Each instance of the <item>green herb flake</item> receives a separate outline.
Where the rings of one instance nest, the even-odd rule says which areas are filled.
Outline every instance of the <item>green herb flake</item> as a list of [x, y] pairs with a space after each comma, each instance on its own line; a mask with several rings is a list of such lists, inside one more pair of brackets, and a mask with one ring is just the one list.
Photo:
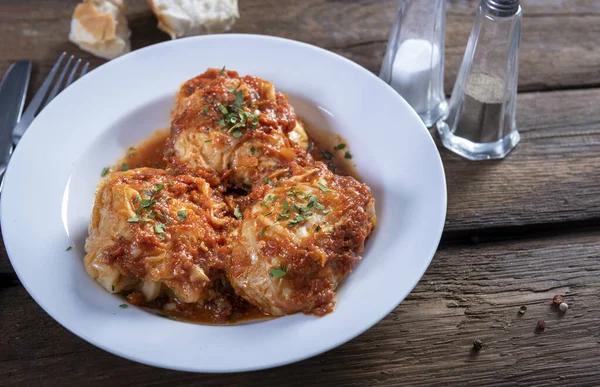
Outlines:
[[134, 200], [134, 203], [139, 203], [141, 201], [141, 197], [138, 195], [137, 194]]
[[202, 108], [202, 113], [203, 111], [204, 115], [207, 115], [208, 113], [208, 106], [207, 108], [206, 106]]
[[68, 246], [66, 249], [66, 251], [68, 251], [72, 250], [72, 246]]
[[105, 167], [102, 169], [101, 176], [101, 177], [105, 177], [110, 171], [110, 168], [109, 167]]
[[162, 223], [157, 223], [154, 225], [154, 229], [155, 233], [160, 234], [164, 233], [165, 231], [166, 226]]
[[351, 156], [350, 152], [346, 151], [344, 155], [344, 158], [348, 159], [352, 159], [352, 154]]
[[311, 151], [315, 148], [315, 144], [312, 142], [311, 141], [308, 145], [308, 149], [309, 153]]
[[223, 104], [219, 104], [218, 107], [222, 114], [226, 115], [230, 112], [228, 110]]
[[128, 308], [128, 305], [126, 304], [121, 304], [120, 303], [119, 308], [125, 309]]
[[345, 148], [346, 146], [346, 144], [345, 143], [341, 143], [334, 146], [334, 150], [341, 150]]
[[322, 192], [334, 192], [334, 191], [325, 185], [320, 182], [317, 183], [317, 184], [319, 188]]
[[278, 214], [278, 220], [285, 219], [289, 219], [291, 215], [289, 214]]
[[307, 208], [314, 208], [318, 210], [323, 210], [326, 208], [321, 204], [319, 203], [317, 197], [311, 194], [308, 199], [308, 200]]
[[234, 217], [237, 219], [242, 219], [243, 215], [241, 211], [240, 210], [239, 206], [236, 206], [234, 210]]
[[169, 187], [170, 185], [171, 187], [175, 185], [174, 184], [172, 180], [171, 179], [171, 178], [166, 179], [168, 180]]
[[236, 130], [232, 132], [232, 136], [235, 138], [238, 138], [242, 136], [243, 135], [241, 131], [237, 130]]
[[292, 227], [302, 222], [306, 219], [306, 216], [304, 215], [297, 215], [295, 218], [288, 222], [288, 227]]
[[264, 235], [264, 233], [268, 227], [269, 226], [265, 226], [259, 231], [258, 231], [257, 235], [261, 235], [260, 236]]
[[288, 213], [291, 208], [291, 207], [288, 201], [284, 199], [282, 202], [282, 213], [284, 214]]
[[254, 155], [255, 153], [255, 149], [253, 145], [252, 147], [251, 145], [250, 150], [251, 155]]
[[204, 143], [208, 143], [212, 142], [212, 139], [207, 139], [209, 140], [204, 140]]
[[327, 151], [323, 151], [322, 154], [323, 157], [327, 160], [332, 160], [333, 158], [333, 156], [331, 152]]
[[111, 287], [111, 291], [114, 292], [115, 291], [115, 287], [113, 284]]
[[154, 191], [158, 193], [159, 192], [163, 190], [164, 189], [164, 185], [162, 184], [156, 184], [154, 188], [153, 189]]
[[223, 75], [225, 73], [226, 67], [227, 66], [223, 66], [223, 67], [218, 74], [219, 75]]
[[319, 232], [321, 230], [321, 226], [319, 225], [317, 225], [315, 229], [316, 232]]
[[187, 211], [184, 209], [182, 209], [177, 212], [177, 215], [179, 219], [179, 221], [183, 222], [187, 217]]
[[169, 151], [166, 155], [166, 157], [169, 157], [173, 155], [173, 151]]
[[133, 217], [129, 217], [127, 221], [130, 223], [138, 223], [140, 222], [140, 218], [137, 216]]
[[280, 181], [276, 182], [274, 182], [266, 177], [262, 177], [264, 178], [262, 179], [264, 183], [268, 184], [273, 187], [277, 187], [277, 186], [281, 185], [281, 183]]
[[121, 166], [121, 171], [128, 171], [129, 169], [129, 168], [127, 164], [123, 163]]
[[285, 276], [287, 270], [285, 266], [281, 266], [280, 268], [272, 268], [269, 273], [270, 276], [276, 278], [281, 278]]
[[149, 208], [156, 204], [156, 201], [152, 199], [142, 199], [140, 204], [141, 208]]

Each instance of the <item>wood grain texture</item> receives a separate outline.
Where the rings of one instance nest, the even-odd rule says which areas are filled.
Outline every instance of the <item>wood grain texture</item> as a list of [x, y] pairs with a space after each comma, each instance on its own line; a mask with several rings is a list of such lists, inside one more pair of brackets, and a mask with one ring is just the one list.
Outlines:
[[[337, 52], [378, 74], [393, 19], [396, 0], [317, 0], [295, 1], [265, 0], [240, 0], [241, 19], [235, 25], [232, 32], [274, 35], [307, 42]], [[523, 0], [524, 18], [521, 50], [520, 89], [526, 91], [600, 85], [600, 3], [593, 0]], [[105, 61], [82, 52], [67, 40], [71, 15], [77, 0], [0, 0], [0, 75], [14, 60], [31, 58], [36, 64], [31, 85], [37, 87], [59, 54], [65, 50], [89, 59], [95, 68]], [[448, 1], [445, 91], [450, 94], [474, 19], [474, 13], [478, 0]], [[132, 33], [132, 45], [134, 49], [162, 41], [168, 40], [168, 36], [156, 29], [156, 21], [145, 0], [129, 0], [128, 18]]]
[[579, 221], [600, 223], [600, 119], [597, 106], [600, 99], [600, 89], [578, 90], [519, 94], [517, 106], [517, 126], [521, 134], [521, 142], [506, 159], [499, 161], [472, 162], [460, 158], [439, 145], [437, 133], [433, 134], [438, 142], [446, 173], [448, 190], [448, 209], [445, 232], [450, 232], [505, 227], [514, 227]]
[[[354, 340], [323, 355], [296, 364], [265, 371], [227, 375], [198, 375], [157, 369], [124, 360], [92, 346], [62, 328], [29, 297], [12, 270], [2, 243], [0, 243], [0, 385], [282, 385], [300, 386], [322, 384], [345, 386], [386, 385], [595, 385], [600, 378], [600, 302], [599, 295], [600, 247], [600, 87], [600, 50], [600, 2], [593, 0], [522, 0], [524, 13], [520, 76], [520, 91], [535, 91], [519, 94], [517, 123], [523, 139], [513, 153], [503, 161], [473, 163], [461, 159], [440, 147], [448, 182], [448, 214], [443, 244], [426, 274], [408, 298], [380, 323]], [[308, 0], [304, 1], [240, 0], [241, 17], [232, 32], [274, 35], [308, 42], [338, 53], [377, 73], [382, 60], [396, 0]], [[67, 41], [70, 17], [77, 0], [0, 0], [0, 75], [16, 59], [33, 59], [35, 66], [30, 90], [35, 91], [63, 49], [89, 59], [95, 67], [105, 62], [81, 51]], [[448, 0], [445, 92], [450, 93], [473, 21], [477, 0]], [[145, 0], [128, 0], [133, 49], [169, 39], [159, 30]], [[565, 294], [571, 308], [564, 316], [548, 304], [555, 293]], [[478, 354], [470, 350], [475, 337], [487, 344]], [[537, 320], [545, 320], [549, 326], [543, 334], [534, 331]], [[529, 306], [526, 315], [517, 315], [519, 305]], [[461, 237], [485, 243], [463, 245]], [[578, 226], [588, 226], [588, 231], [571, 231]]]
[[[348, 343], [323, 355], [295, 364], [265, 371], [227, 375], [198, 375], [157, 369], [133, 363], [100, 350], [69, 333], [40, 309], [20, 286], [0, 289], [0, 332], [0, 379], [3, 385], [51, 384], [56, 385], [201, 385], [205, 386], [282, 385], [304, 386], [322, 384], [343, 386], [412, 385], [502, 385], [523, 384], [544, 386], [570, 384], [595, 384], [598, 379], [598, 361], [600, 357], [600, 305], [598, 276], [600, 272], [600, 231], [548, 237], [519, 241], [508, 241], [444, 247], [438, 252], [426, 274], [408, 298], [386, 318], [362, 335]], [[570, 308], [564, 315], [551, 305], [552, 296], [558, 293], [565, 296]], [[473, 339], [481, 339], [486, 346], [478, 353], [471, 350]], [[538, 320], [545, 320], [548, 328], [542, 333], [534, 331]], [[529, 308], [523, 316], [517, 314], [521, 304]]]

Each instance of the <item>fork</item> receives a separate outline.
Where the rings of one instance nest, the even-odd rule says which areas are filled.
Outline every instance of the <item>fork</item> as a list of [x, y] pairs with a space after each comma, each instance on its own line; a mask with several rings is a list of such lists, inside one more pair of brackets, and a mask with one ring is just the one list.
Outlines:
[[[67, 53], [63, 52], [55, 63], [39, 89], [33, 98], [17, 124], [13, 130], [13, 135], [12, 139], [15, 146], [16, 146], [33, 120], [42, 109], [46, 107], [49, 102], [67, 87], [87, 73], [90, 62], [82, 62], [82, 59], [77, 59], [72, 55], [69, 56], [64, 66], [61, 71], [61, 65]], [[65, 83], [64, 79], [70, 69], [70, 71]], [[77, 71], [83, 63], [82, 69], [78, 73]], [[55, 82], [56, 76], [60, 71], [59, 75]], [[70, 64], [75, 60], [73, 66]], [[54, 81], [54, 86], [50, 89]]]

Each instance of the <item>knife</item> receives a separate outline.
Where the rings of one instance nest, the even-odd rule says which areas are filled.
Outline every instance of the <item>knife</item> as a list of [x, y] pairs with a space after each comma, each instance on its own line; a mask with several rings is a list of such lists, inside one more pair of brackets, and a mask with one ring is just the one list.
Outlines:
[[0, 177], [4, 174], [12, 153], [12, 132], [19, 120], [21, 116], [25, 102], [27, 90], [30, 78], [31, 68], [31, 61], [20, 61], [11, 65], [5, 74], [0, 85]]

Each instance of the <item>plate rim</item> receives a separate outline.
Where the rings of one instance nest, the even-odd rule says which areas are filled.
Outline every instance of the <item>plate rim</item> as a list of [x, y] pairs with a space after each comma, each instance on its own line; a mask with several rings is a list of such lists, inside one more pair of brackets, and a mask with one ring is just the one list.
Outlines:
[[[73, 334], [91, 344], [110, 353], [126, 359], [160, 368], [199, 373], [220, 373], [241, 372], [274, 368], [304, 360], [326, 352], [352, 340], [377, 324], [402, 303], [420, 281], [430, 265], [439, 246], [445, 224], [447, 212], [447, 182], [441, 156], [430, 133], [415, 112], [399, 94], [399, 99], [410, 108], [411, 114], [418, 119], [422, 130], [426, 131], [429, 138], [430, 145], [436, 149], [436, 158], [435, 163], [441, 173], [441, 205], [442, 211], [440, 225], [430, 233], [435, 235], [436, 244], [432, 244], [427, 255], [428, 259], [423, 260], [424, 266], [419, 275], [411, 284], [406, 286], [407, 292], [399, 298], [399, 302], [386, 309], [385, 313], [374, 318], [372, 323], [368, 324], [330, 345], [324, 346], [316, 346], [311, 350], [299, 355], [291, 356], [280, 361], [261, 366], [250, 365], [223, 370], [219, 369], [208, 369], [202, 370], [166, 365], [159, 360], [139, 357], [124, 353], [105, 344], [101, 341], [90, 337], [72, 324], [69, 319], [51, 314], [48, 308], [30, 288], [24, 280], [24, 274], [20, 273], [15, 264], [14, 251], [13, 241], [5, 239], [7, 233], [5, 225], [7, 221], [5, 217], [7, 204], [3, 194], [0, 198], [0, 221], [2, 225], [2, 234], [5, 245], [6, 251], [14, 271], [29, 295], [49, 316]], [[158, 47], [182, 44], [186, 42], [217, 39], [228, 39], [245, 38], [269, 41], [278, 41], [316, 51], [347, 63], [386, 87], [391, 89], [391, 87], [370, 71], [351, 60], [329, 50], [307, 43], [290, 39], [267, 35], [249, 34], [217, 34], [189, 37], [161, 42], [138, 49], [127, 54], [98, 66], [95, 70], [107, 67], [117, 66], [121, 61], [149, 50], [154, 50]], [[12, 171], [16, 168], [12, 162], [8, 166], [5, 176], [9, 177], [9, 181], [14, 180]], [[28, 142], [29, 132], [26, 132], [22, 140]]]

